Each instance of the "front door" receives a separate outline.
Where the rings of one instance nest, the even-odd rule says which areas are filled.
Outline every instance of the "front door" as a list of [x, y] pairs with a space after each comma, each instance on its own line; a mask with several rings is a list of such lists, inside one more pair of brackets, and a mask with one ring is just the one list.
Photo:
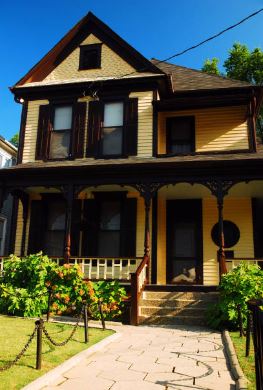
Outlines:
[[188, 200], [168, 200], [167, 203], [167, 284], [202, 284], [202, 267], [203, 251], [202, 228], [202, 200], [198, 199], [192, 199]]

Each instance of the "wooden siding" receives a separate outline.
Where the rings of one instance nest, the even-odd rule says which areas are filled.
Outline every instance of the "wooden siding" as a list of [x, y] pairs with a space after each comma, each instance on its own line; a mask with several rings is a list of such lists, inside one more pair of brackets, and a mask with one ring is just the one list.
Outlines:
[[23, 216], [22, 218], [23, 209], [21, 201], [20, 200], [18, 206], [17, 221], [16, 232], [15, 245], [14, 254], [16, 255], [20, 255], [21, 249], [22, 236], [23, 224]]
[[153, 131], [153, 106], [152, 108], [153, 92], [151, 91], [144, 92], [134, 92], [129, 95], [132, 98], [138, 97], [138, 154], [137, 152], [138, 157], [152, 157]]
[[[233, 247], [228, 249], [234, 251], [234, 257], [254, 257], [253, 232], [251, 200], [251, 198], [226, 198], [224, 204], [224, 219], [234, 222], [240, 230], [240, 241]], [[204, 256], [204, 284], [209, 285], [214, 284], [218, 284], [219, 278], [217, 256], [217, 247], [213, 242], [211, 236], [211, 230], [215, 223], [217, 223], [218, 217], [216, 201], [213, 199], [203, 199], [203, 222]]]
[[195, 146], [196, 152], [238, 150], [242, 149], [245, 150], [249, 148], [248, 137], [248, 129], [246, 119], [246, 106], [234, 106], [232, 107], [223, 107], [203, 109], [189, 110], [169, 112], [159, 113], [158, 124], [158, 153], [162, 154], [166, 153], [166, 118], [177, 116], [195, 116]]
[[[228, 198], [225, 200], [224, 211], [224, 219], [234, 222], [240, 228], [240, 240], [233, 248], [229, 248], [230, 250], [234, 250], [235, 257], [254, 257], [253, 234], [251, 199], [249, 198]], [[203, 267], [204, 285], [217, 285], [219, 281], [219, 274], [217, 256], [217, 247], [213, 242], [211, 236], [211, 230], [215, 223], [217, 223], [218, 219], [216, 200], [209, 198], [204, 198], [203, 202]], [[166, 199], [159, 196], [158, 199], [158, 217], [157, 254], [157, 284], [166, 284]]]
[[[101, 68], [98, 69], [82, 70], [79, 71], [79, 57], [80, 51], [79, 47], [77, 48], [60, 64], [43, 80], [46, 81], [54, 81], [86, 78], [90, 79], [94, 79], [99, 77], [108, 76], [106, 77], [112, 76], [123, 75], [135, 71], [135, 70], [131, 65], [126, 62], [113, 51], [105, 44], [102, 45], [101, 60]], [[101, 42], [95, 35], [91, 34], [80, 44], [82, 45], [86, 45], [90, 44], [101, 43]]]
[[24, 163], [31, 162], [35, 161], [35, 155], [37, 135], [38, 125], [39, 106], [41, 105], [48, 104], [48, 100], [38, 100], [34, 101], [29, 101], [28, 104], [28, 111], [25, 132], [25, 137], [23, 155], [22, 162]]

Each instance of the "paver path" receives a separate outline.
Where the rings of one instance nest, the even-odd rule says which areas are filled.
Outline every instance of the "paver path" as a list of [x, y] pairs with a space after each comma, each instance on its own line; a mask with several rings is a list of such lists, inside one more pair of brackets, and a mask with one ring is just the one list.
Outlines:
[[235, 384], [230, 374], [224, 354], [224, 350], [220, 333], [193, 327], [178, 327], [122, 326], [115, 329], [121, 333], [121, 337], [107, 346], [101, 351], [91, 356], [64, 374], [53, 386], [45, 387], [45, 390], [81, 390], [85, 389], [96, 390], [187, 390], [191, 389], [214, 390], [235, 390]]

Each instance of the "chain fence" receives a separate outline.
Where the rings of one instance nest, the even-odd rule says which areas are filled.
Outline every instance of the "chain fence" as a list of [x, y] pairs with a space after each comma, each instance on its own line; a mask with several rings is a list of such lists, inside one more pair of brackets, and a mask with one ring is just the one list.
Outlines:
[[32, 342], [35, 336], [38, 329], [38, 325], [36, 324], [33, 332], [30, 336], [27, 342], [23, 348], [20, 352], [15, 358], [15, 359], [4, 366], [0, 367], [0, 372], [6, 371], [7, 370], [14, 366], [24, 355]]

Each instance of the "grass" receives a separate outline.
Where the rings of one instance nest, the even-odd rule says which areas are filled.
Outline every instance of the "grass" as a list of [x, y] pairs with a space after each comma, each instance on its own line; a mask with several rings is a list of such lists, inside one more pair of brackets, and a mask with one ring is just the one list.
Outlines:
[[[42, 354], [42, 370], [35, 370], [36, 352], [36, 337], [32, 342], [26, 353], [16, 365], [6, 371], [0, 373], [0, 390], [7, 390], [19, 389], [68, 359], [79, 352], [98, 342], [104, 338], [114, 333], [113, 331], [109, 330], [102, 331], [101, 329], [89, 328], [89, 344], [84, 344], [84, 330], [81, 326], [77, 330], [72, 340], [66, 346], [60, 347], [56, 347], [50, 344], [45, 337], [43, 337]], [[30, 319], [19, 318], [4, 316], [0, 315], [0, 348], [1, 352], [0, 359], [0, 368], [12, 361], [21, 350], [34, 330], [34, 320]], [[63, 324], [53, 323], [49, 323], [45, 325], [52, 338], [56, 341], [61, 342], [66, 339], [72, 330], [72, 326]]]
[[251, 340], [250, 355], [249, 357], [245, 357], [246, 342], [246, 338], [244, 337], [241, 338], [239, 335], [239, 332], [230, 332], [230, 335], [234, 345], [240, 365], [246, 377], [249, 381], [248, 389], [251, 390], [255, 390], [256, 388], [255, 367], [254, 354], [252, 337]]

